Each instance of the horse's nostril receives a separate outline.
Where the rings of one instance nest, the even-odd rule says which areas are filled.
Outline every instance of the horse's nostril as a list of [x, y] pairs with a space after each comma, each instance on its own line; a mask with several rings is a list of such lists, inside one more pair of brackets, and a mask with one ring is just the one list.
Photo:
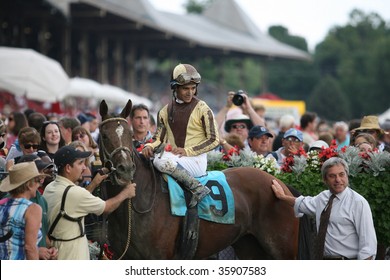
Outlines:
[[124, 173], [126, 170], [125, 166], [121, 164], [116, 167], [116, 171], [120, 173]]

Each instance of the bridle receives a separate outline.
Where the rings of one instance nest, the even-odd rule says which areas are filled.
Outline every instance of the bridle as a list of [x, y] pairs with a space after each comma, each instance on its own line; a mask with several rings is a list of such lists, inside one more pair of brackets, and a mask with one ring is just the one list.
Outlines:
[[[130, 148], [122, 145], [122, 142], [119, 147], [115, 149], [110, 153], [106, 149], [104, 142], [102, 138], [102, 133], [99, 133], [99, 142], [101, 153], [102, 151], [103, 166], [110, 170], [110, 181], [114, 184], [118, 184], [117, 172], [112, 161], [113, 157], [117, 154], [121, 152], [128, 152], [131, 157], [131, 161], [130, 182], [134, 181], [133, 180], [136, 167], [134, 159], [134, 154]], [[127, 233], [127, 239], [125, 248], [118, 260], [122, 259], [126, 253], [129, 247], [131, 242], [132, 220], [132, 202], [130, 198], [127, 203], [128, 209], [128, 217], [129, 217]], [[127, 125], [126, 119], [122, 118], [112, 118], [104, 120], [100, 123], [99, 128], [101, 132], [103, 126], [108, 123], [117, 122], [118, 129], [121, 125], [121, 123], [125, 123]]]
[[[100, 132], [99, 137], [99, 142], [101, 153], [101, 157], [103, 160], [103, 167], [107, 167], [110, 172], [110, 179], [114, 184], [119, 185], [117, 175], [117, 171], [112, 161], [113, 157], [119, 153], [124, 152], [129, 154], [131, 158], [130, 162], [132, 166], [131, 165], [130, 177], [131, 183], [133, 180], [136, 167], [134, 159], [134, 154], [130, 148], [122, 145], [122, 143], [110, 153], [107, 149], [102, 138], [102, 134]], [[99, 127], [100, 131], [104, 125], [108, 123], [117, 122], [117, 126], [118, 128], [123, 125], [120, 123], [125, 123], [125, 125], [128, 125], [126, 119], [122, 118], [112, 118], [104, 120], [100, 123]]]

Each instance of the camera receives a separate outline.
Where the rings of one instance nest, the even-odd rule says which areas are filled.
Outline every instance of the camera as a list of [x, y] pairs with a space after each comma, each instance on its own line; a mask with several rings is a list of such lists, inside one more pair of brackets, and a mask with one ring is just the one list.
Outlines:
[[232, 99], [233, 104], [237, 106], [241, 106], [244, 102], [245, 101], [245, 97], [242, 94], [246, 93], [242, 90], [238, 90], [234, 95]]

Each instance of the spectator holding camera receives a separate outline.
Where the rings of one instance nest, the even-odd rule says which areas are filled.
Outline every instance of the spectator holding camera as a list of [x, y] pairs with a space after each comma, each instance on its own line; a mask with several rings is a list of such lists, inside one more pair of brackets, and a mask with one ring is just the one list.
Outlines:
[[[247, 142], [247, 138], [249, 130], [253, 125], [265, 126], [265, 121], [257, 114], [252, 105], [250, 99], [244, 91], [240, 90], [236, 93], [230, 90], [228, 93], [226, 104], [216, 115], [216, 119], [220, 131], [220, 135], [223, 136], [230, 132], [233, 124], [232, 121], [238, 119], [243, 118], [242, 116], [248, 116], [244, 118], [250, 121], [250, 128], [248, 125], [246, 128], [246, 135], [242, 137], [243, 142]], [[226, 141], [222, 136], [220, 140], [221, 145]], [[229, 125], [225, 124], [229, 121]], [[233, 105], [237, 106], [235, 109]]]

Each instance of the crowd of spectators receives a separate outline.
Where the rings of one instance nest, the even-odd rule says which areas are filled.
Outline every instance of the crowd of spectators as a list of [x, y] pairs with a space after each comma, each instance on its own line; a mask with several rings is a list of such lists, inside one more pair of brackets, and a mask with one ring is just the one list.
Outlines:
[[[82, 112], [76, 116], [47, 116], [29, 109], [24, 112], [12, 112], [6, 115], [0, 113], [0, 180], [8, 182], [8, 187], [1, 187], [0, 215], [7, 215], [4, 206], [10, 198], [22, 197], [39, 205], [43, 212], [35, 207], [29, 209], [41, 218], [35, 219], [32, 225], [41, 222], [43, 227], [26, 228], [36, 240], [25, 239], [17, 241], [18, 245], [26, 248], [26, 254], [9, 254], [13, 249], [6, 241], [1, 243], [1, 258], [10, 258], [55, 259], [65, 257], [56, 247], [56, 243], [48, 237], [48, 219], [47, 210], [54, 217], [44, 198], [45, 187], [59, 176], [55, 160], [57, 152], [64, 152], [63, 147], [68, 147], [81, 153], [86, 167], [82, 169], [81, 175], [68, 180], [92, 193], [107, 176], [103, 174], [95, 176], [92, 165], [99, 163], [99, 117], [89, 112]], [[288, 114], [281, 116], [276, 127], [269, 127], [265, 117], [266, 107], [254, 107], [249, 97], [243, 92], [244, 102], [238, 107], [231, 102], [235, 92], [229, 92], [225, 104], [220, 111], [215, 113], [220, 135], [219, 150], [227, 152], [233, 149], [250, 149], [260, 155], [274, 158], [281, 167], [285, 158], [302, 148], [306, 151], [328, 147], [335, 144], [338, 150], [350, 145], [358, 147], [362, 151], [390, 151], [390, 119], [380, 125], [377, 116], [371, 115], [358, 120], [330, 122], [320, 119], [315, 112], [305, 112], [299, 120]], [[145, 105], [140, 104], [133, 107], [129, 119], [129, 125], [132, 126], [134, 145], [140, 152], [146, 143], [150, 142], [156, 130], [156, 124], [153, 116]], [[90, 213], [98, 215], [116, 208], [112, 205], [105, 208], [103, 202], [88, 196], [89, 201], [94, 201], [96, 206]], [[32, 165], [23, 165], [29, 173], [27, 178], [14, 178], [22, 174], [18, 165], [24, 162], [35, 162], [36, 168]], [[128, 186], [127, 193], [118, 200], [135, 195], [134, 186]], [[21, 183], [17, 186], [9, 187], [9, 179]], [[62, 165], [61, 176], [70, 176]], [[31, 244], [36, 244], [37, 248], [32, 251]], [[3, 230], [1, 234], [6, 236], [7, 232]], [[26, 217], [32, 216], [26, 211]], [[8, 220], [2, 216], [2, 222]], [[69, 182], [63, 178], [64, 184]], [[75, 152], [68, 152], [74, 156]]]

